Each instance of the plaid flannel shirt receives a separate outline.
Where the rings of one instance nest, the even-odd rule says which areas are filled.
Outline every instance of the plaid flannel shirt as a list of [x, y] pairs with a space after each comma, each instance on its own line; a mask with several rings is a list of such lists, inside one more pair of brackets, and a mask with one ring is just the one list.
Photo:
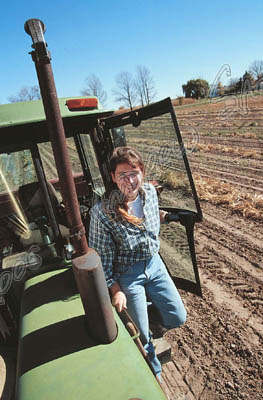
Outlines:
[[140, 226], [134, 225], [123, 219], [118, 218], [114, 218], [114, 212], [105, 212], [105, 201], [98, 203], [92, 207], [89, 235], [89, 246], [95, 249], [100, 256], [108, 288], [117, 281], [120, 274], [128, 270], [134, 263], [151, 258], [155, 254], [159, 251], [160, 244], [159, 240], [160, 222], [160, 218], [157, 193], [154, 187], [150, 184], [146, 183], [140, 189], [144, 215], [144, 220]]

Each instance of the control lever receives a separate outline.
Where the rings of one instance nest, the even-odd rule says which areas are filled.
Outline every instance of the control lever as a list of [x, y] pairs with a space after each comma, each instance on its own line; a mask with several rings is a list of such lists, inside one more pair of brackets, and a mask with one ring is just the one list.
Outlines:
[[45, 216], [41, 216], [37, 218], [36, 217], [35, 222], [40, 230], [43, 240], [44, 244], [47, 245], [51, 244], [51, 239], [50, 239], [48, 227], [47, 223], [47, 219]]
[[173, 221], [177, 222], [180, 221], [179, 215], [177, 214], [173, 214], [168, 212], [165, 216], [164, 219], [166, 223], [173, 222]]
[[178, 222], [178, 221], [182, 224], [180, 225], [186, 226], [190, 224], [192, 226], [194, 217], [192, 213], [187, 211], [182, 210], [175, 213], [168, 212], [165, 216], [165, 222], [169, 223], [170, 222]]

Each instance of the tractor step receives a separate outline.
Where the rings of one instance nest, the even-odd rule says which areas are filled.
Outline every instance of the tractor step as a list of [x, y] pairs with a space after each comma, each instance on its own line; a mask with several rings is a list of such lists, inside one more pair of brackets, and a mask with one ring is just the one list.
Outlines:
[[153, 342], [155, 349], [156, 354], [161, 364], [164, 364], [170, 361], [171, 359], [171, 346], [164, 337], [159, 338], [153, 339]]

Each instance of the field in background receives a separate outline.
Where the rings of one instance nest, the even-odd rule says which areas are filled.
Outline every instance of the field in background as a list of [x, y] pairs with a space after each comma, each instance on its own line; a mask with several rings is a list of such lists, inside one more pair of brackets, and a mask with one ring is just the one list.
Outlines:
[[[263, 309], [262, 284], [263, 276], [263, 96], [250, 96], [247, 98], [235, 97], [198, 105], [198, 103], [175, 109], [184, 140], [205, 220], [196, 227], [197, 254], [204, 294], [203, 300], [187, 294], [182, 294], [188, 311], [188, 322], [184, 327], [166, 334], [172, 344], [174, 352], [174, 360], [165, 367], [167, 390], [171, 397], [180, 398], [179, 392], [172, 380], [172, 376], [177, 376], [177, 382], [190, 399], [260, 399], [262, 395], [262, 386], [263, 378], [262, 369], [263, 359], [262, 355], [263, 333], [262, 319]], [[169, 191], [165, 191], [164, 196], [170, 196]]]

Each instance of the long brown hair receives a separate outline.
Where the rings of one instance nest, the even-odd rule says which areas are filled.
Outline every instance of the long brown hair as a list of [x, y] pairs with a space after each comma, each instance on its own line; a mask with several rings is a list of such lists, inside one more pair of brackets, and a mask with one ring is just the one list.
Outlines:
[[[110, 169], [112, 173], [114, 173], [118, 165], [126, 163], [135, 168], [139, 167], [145, 177], [145, 166], [141, 155], [138, 151], [133, 148], [129, 146], [124, 147], [119, 147], [115, 148], [111, 157], [110, 162]], [[123, 197], [125, 196], [120, 196], [120, 201], [116, 202], [115, 208], [115, 212], [117, 217], [121, 217], [131, 223], [138, 226], [142, 223], [143, 219], [135, 216], [128, 213], [128, 201]]]

